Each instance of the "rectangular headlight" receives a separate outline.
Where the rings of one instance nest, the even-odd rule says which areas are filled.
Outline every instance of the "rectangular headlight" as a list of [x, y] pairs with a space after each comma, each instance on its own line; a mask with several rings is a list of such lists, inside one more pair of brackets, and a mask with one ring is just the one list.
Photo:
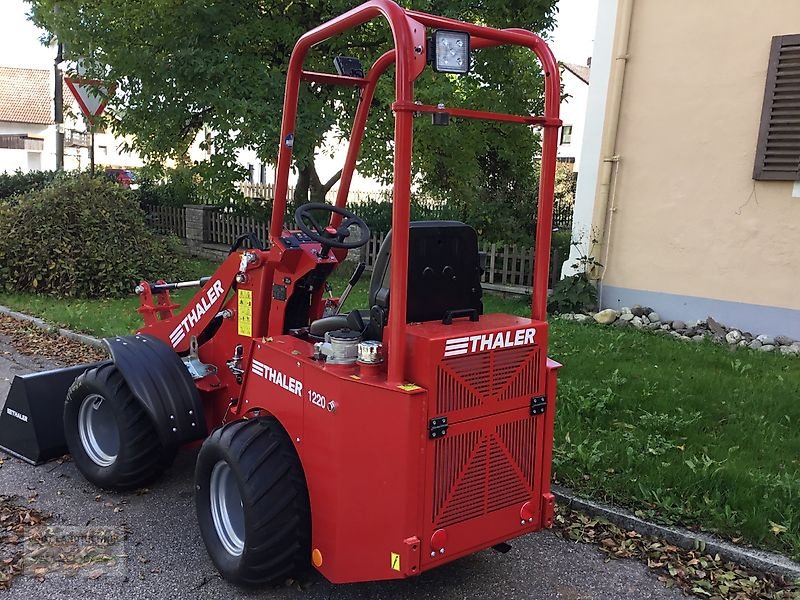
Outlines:
[[432, 63], [434, 71], [445, 73], [464, 74], [469, 71], [470, 63], [469, 49], [470, 43], [470, 35], [465, 32], [446, 30], [435, 30], [432, 37], [433, 52]]

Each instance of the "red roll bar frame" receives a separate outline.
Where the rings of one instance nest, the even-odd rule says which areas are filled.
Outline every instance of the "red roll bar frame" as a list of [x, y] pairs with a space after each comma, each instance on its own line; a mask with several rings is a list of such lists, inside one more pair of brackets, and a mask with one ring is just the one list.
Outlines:
[[[392, 221], [392, 267], [391, 271], [392, 309], [389, 313], [386, 340], [388, 351], [388, 382], [398, 384], [404, 383], [405, 340], [410, 213], [412, 126], [414, 112], [445, 112], [458, 117], [512, 122], [543, 127], [543, 138], [536, 237], [534, 255], [545, 259], [534, 261], [532, 308], [532, 320], [545, 320], [546, 312], [558, 128], [562, 125], [559, 116], [560, 94], [559, 69], [551, 50], [538, 35], [523, 29], [496, 29], [404, 9], [391, 0], [370, 0], [365, 3], [303, 35], [295, 45], [289, 63], [284, 101], [280, 148], [278, 158], [270, 236], [274, 241], [281, 236], [286, 205], [300, 81], [361, 87], [362, 92], [356, 113], [336, 201], [337, 206], [345, 206], [375, 87], [380, 77], [392, 63], [396, 63], [394, 111], [395, 115], [394, 180]], [[413, 92], [414, 82], [426, 65], [426, 27], [463, 31], [470, 34], [472, 49], [506, 45], [517, 45], [532, 49], [542, 65], [545, 77], [545, 109], [543, 118], [456, 108], [443, 109], [414, 103]], [[365, 78], [302, 71], [303, 64], [308, 51], [312, 46], [382, 15], [390, 24], [395, 49], [383, 54], [373, 65]]]

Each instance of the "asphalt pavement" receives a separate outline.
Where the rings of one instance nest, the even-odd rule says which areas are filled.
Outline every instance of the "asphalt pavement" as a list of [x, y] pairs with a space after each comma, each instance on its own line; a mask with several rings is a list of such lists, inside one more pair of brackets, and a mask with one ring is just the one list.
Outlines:
[[[15, 458], [5, 457], [0, 472], [0, 495], [14, 495], [17, 503], [53, 515], [47, 523], [74, 527], [77, 533], [91, 527], [125, 532], [125, 539], [113, 551], [122, 556], [117, 567], [101, 574], [88, 568], [72, 576], [48, 573], [29, 573], [15, 578], [11, 589], [1, 595], [9, 600], [70, 599], [223, 599], [235, 598], [306, 599], [466, 599], [673, 599], [685, 597], [677, 589], [666, 589], [644, 565], [634, 560], [610, 560], [594, 546], [567, 541], [546, 530], [512, 541], [513, 548], [507, 555], [487, 550], [408, 580], [333, 586], [317, 574], [301, 584], [255, 590], [240, 589], [221, 580], [208, 558], [195, 519], [192, 482], [195, 451], [182, 451], [172, 467], [144, 493], [119, 494], [102, 491], [85, 481], [70, 461], [52, 462], [35, 468]], [[0, 404], [4, 401], [13, 375], [58, 365], [52, 361], [22, 356], [0, 337]]]

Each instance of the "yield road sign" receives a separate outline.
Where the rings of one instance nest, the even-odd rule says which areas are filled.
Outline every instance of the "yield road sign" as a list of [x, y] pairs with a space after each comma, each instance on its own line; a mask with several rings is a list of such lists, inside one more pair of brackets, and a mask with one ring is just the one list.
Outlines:
[[81, 77], [66, 77], [64, 80], [90, 124], [94, 124], [96, 118], [102, 113], [106, 106], [110, 95], [114, 90], [114, 86], [109, 86], [107, 83], [100, 80]]

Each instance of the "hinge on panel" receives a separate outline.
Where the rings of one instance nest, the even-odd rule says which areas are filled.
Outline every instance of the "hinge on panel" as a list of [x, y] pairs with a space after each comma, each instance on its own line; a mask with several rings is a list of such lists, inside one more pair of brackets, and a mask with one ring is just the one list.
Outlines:
[[540, 396], [531, 398], [530, 407], [530, 414], [533, 416], [544, 414], [546, 409], [547, 401], [545, 396]]
[[434, 418], [429, 421], [429, 437], [433, 439], [442, 437], [446, 435], [448, 427], [448, 422], [447, 417], [437, 417], [439, 418]]

